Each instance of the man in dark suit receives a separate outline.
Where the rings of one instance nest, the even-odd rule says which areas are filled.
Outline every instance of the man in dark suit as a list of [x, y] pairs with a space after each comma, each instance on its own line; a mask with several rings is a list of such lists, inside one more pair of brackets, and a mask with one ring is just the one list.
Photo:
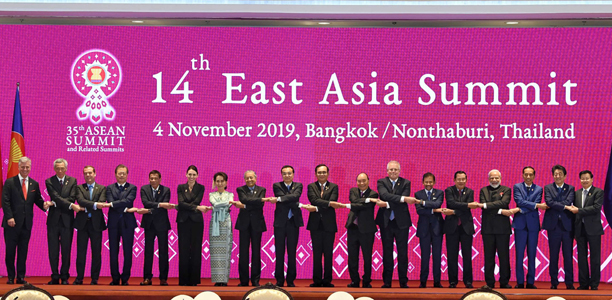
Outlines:
[[[7, 284], [14, 284], [15, 280], [15, 275], [17, 275], [17, 284], [25, 284], [26, 266], [29, 242], [31, 235], [34, 214], [33, 209], [34, 203], [44, 211], [47, 210], [51, 202], [44, 202], [40, 191], [39, 184], [29, 177], [31, 166], [31, 160], [24, 156], [18, 161], [19, 175], [6, 179], [2, 193], [2, 210], [4, 214], [2, 225], [4, 229], [5, 252], [5, 261], [8, 277]], [[17, 274], [15, 273], [15, 259], [17, 253]]]
[[480, 201], [479, 205], [482, 209], [482, 220], [481, 233], [483, 241], [484, 254], [485, 264], [484, 268], [486, 287], [491, 288], [495, 288], [495, 258], [497, 253], [499, 260], [500, 288], [512, 288], [509, 284], [510, 276], [509, 242], [512, 231], [509, 216], [513, 214], [509, 209], [509, 205], [511, 197], [511, 191], [509, 187], [501, 185], [501, 175], [500, 171], [493, 169], [488, 174], [489, 186], [483, 187], [480, 191], [479, 197]]
[[565, 183], [567, 171], [562, 165], [555, 165], [552, 170], [554, 183], [545, 186], [544, 194], [546, 203], [550, 208], [546, 210], [542, 224], [542, 229], [547, 230], [548, 236], [550, 265], [549, 269], [551, 280], [551, 289], [557, 289], [559, 282], [558, 278], [559, 264], [559, 252], [561, 247], [563, 254], [566, 289], [574, 289], [573, 282], [573, 262], [572, 258], [573, 250], [573, 230], [574, 216], [569, 210], [574, 202], [575, 194], [575, 187]]
[[[134, 230], [137, 226], [136, 220], [133, 213], [138, 210], [132, 206], [137, 194], [137, 186], [127, 183], [128, 169], [125, 165], [119, 164], [115, 170], [115, 174], [117, 182], [108, 186], [107, 191], [106, 199], [110, 206], [108, 213], [108, 227], [110, 258], [110, 262], [112, 281], [109, 285], [129, 285], [128, 281], [131, 275], [132, 256], [132, 251], [134, 236]], [[119, 261], [118, 257], [120, 240], [122, 241], [123, 249], [123, 272], [119, 273]]]
[[248, 286], [249, 282], [249, 248], [251, 245], [251, 282], [253, 286], [259, 286], [259, 282], [261, 273], [261, 245], [262, 233], [267, 230], [263, 213], [264, 201], [266, 189], [256, 185], [257, 180], [257, 176], [254, 171], [250, 170], [244, 173], [245, 185], [237, 188], [237, 192], [239, 200], [244, 206], [239, 212], [235, 227], [240, 232], [239, 237], [240, 256], [239, 259], [239, 277], [240, 281], [239, 286]]
[[474, 202], [474, 191], [466, 186], [467, 180], [467, 174], [463, 171], [457, 171], [454, 175], [454, 181], [455, 185], [448, 187], [445, 191], [445, 195], [448, 207], [441, 212], [446, 216], [444, 223], [444, 232], [446, 235], [446, 243], [448, 259], [449, 288], [456, 288], [458, 281], [458, 260], [459, 246], [461, 243], [461, 248], [463, 260], [463, 281], [466, 288], [473, 288], [472, 257], [473, 234], [475, 233], [471, 209], [475, 209], [479, 207], [479, 203]]
[[534, 183], [535, 169], [529, 166], [522, 169], [524, 182], [515, 184], [513, 188], [513, 196], [517, 206], [518, 212], [515, 213], [512, 225], [514, 229], [515, 236], [516, 264], [516, 272], [517, 284], [514, 288], [525, 288], [525, 278], [523, 264], [525, 249], [527, 247], [528, 264], [527, 283], [526, 287], [529, 289], [534, 289], [538, 288], [534, 285], [535, 277], [535, 264], [538, 239], [540, 228], [539, 214], [538, 209], [547, 209], [546, 203], [542, 203], [543, 188]]
[[424, 189], [415, 193], [415, 197], [418, 201], [416, 205], [417, 213], [419, 217], [417, 225], [417, 236], [420, 242], [421, 263], [420, 274], [420, 283], [419, 288], [426, 288], [426, 284], [429, 274], [429, 266], [430, 254], [432, 258], [432, 266], [434, 283], [434, 287], [438, 288], [442, 288], [441, 279], [441, 267], [442, 245], [443, 233], [442, 229], [443, 225], [443, 218], [441, 214], [442, 210], [441, 206], [444, 200], [444, 191], [438, 189], [434, 189], [435, 181], [435, 175], [429, 172], [423, 175], [423, 181]]
[[[312, 246], [313, 252], [313, 283], [309, 286], [314, 287], [334, 287], [332, 282], [333, 247], [337, 230], [336, 216], [335, 209], [345, 206], [338, 202], [338, 186], [328, 181], [329, 169], [326, 165], [322, 164], [315, 167], [315, 173], [317, 177], [317, 181], [308, 185], [308, 198], [311, 204], [316, 207], [315, 211], [310, 213], [307, 228], [311, 233]], [[323, 277], [322, 260], [323, 255], [325, 257], [324, 264], [324, 275]]]
[[276, 285], [282, 287], [285, 281], [284, 268], [285, 245], [287, 250], [287, 274], [286, 279], [288, 287], [295, 287], [294, 281], [297, 273], [296, 268], [296, 252], [299, 236], [299, 228], [304, 226], [301, 210], [302, 205], [299, 201], [303, 190], [303, 184], [293, 181], [294, 175], [294, 168], [289, 165], [285, 165], [280, 169], [284, 181], [273, 184], [274, 197], [267, 198], [266, 200], [276, 204], [274, 216], [274, 234], [275, 240], [276, 266], [275, 271]]
[[160, 279], [160, 285], [167, 286], [168, 271], [169, 267], [168, 258], [168, 232], [171, 228], [168, 216], [168, 209], [173, 209], [175, 206], [169, 203], [171, 194], [170, 189], [160, 184], [161, 178], [161, 172], [154, 170], [149, 173], [149, 178], [150, 184], [141, 187], [140, 194], [144, 209], [138, 209], [138, 213], [143, 214], [141, 225], [145, 232], [145, 250], [143, 270], [143, 280], [139, 285], [151, 285], [154, 250], [154, 242], [157, 237], [158, 248]]
[[[47, 218], [47, 236], [50, 266], [52, 271], [51, 280], [47, 283], [50, 285], [59, 284], [61, 278], [61, 284], [66, 285], [70, 283], [68, 282], [71, 258], [71, 249], [73, 237], [73, 232], [74, 212], [82, 210], [80, 206], [76, 204], [77, 180], [74, 178], [66, 175], [67, 167], [67, 160], [59, 158], [54, 161], [54, 170], [56, 174], [45, 181], [46, 188], [53, 204], [49, 208]], [[58, 272], [58, 268], [60, 252], [61, 247], [61, 251], [62, 261], [61, 272]]]
[[376, 224], [374, 218], [374, 211], [378, 198], [378, 194], [369, 188], [369, 176], [365, 173], [360, 173], [357, 177], [357, 188], [350, 188], [349, 195], [350, 204], [346, 204], [350, 210], [345, 226], [347, 230], [348, 266], [351, 282], [347, 287], [359, 287], [360, 282], [359, 269], [359, 252], [360, 246], [363, 257], [363, 266], [364, 270], [363, 281], [363, 288], [371, 288], [372, 258], [372, 252], [374, 240], [374, 236], [377, 230]]
[[78, 212], [75, 219], [74, 226], [78, 231], [77, 236], [77, 257], [76, 261], [77, 275], [73, 285], [82, 285], [85, 272], [88, 243], [89, 240], [91, 244], [91, 253], [92, 257], [91, 270], [91, 285], [97, 285], [101, 268], [102, 232], [107, 229], [102, 208], [110, 208], [110, 204], [106, 202], [106, 187], [95, 182], [96, 176], [96, 172], [94, 166], [85, 166], [83, 172], [86, 183], [82, 185], [77, 185], [77, 200], [80, 206], [85, 209]]
[[[601, 222], [601, 212], [604, 194], [603, 190], [593, 186], [593, 175], [591, 171], [586, 170], [579, 173], [582, 188], [575, 193], [575, 204], [571, 207], [570, 211], [575, 214], [575, 233], [578, 252], [577, 251], [579, 272], [579, 290], [586, 290], [590, 287], [593, 290], [598, 290], [600, 279], [601, 249], [601, 236], [605, 234]], [[590, 256], [590, 269], [588, 259]]]
[[390, 288], [392, 281], [394, 265], [394, 260], [393, 253], [395, 240], [397, 248], [398, 272], [399, 282], [401, 288], [408, 288], [407, 282], [408, 282], [407, 274], [408, 266], [407, 245], [410, 228], [412, 224], [408, 208], [408, 204], [414, 204], [417, 199], [410, 197], [411, 185], [409, 180], [399, 177], [400, 171], [400, 164], [396, 161], [390, 161], [387, 165], [387, 169], [388, 177], [377, 180], [377, 188], [381, 201], [376, 204], [380, 207], [376, 217], [376, 222], [380, 229], [383, 248], [383, 284], [382, 288]]

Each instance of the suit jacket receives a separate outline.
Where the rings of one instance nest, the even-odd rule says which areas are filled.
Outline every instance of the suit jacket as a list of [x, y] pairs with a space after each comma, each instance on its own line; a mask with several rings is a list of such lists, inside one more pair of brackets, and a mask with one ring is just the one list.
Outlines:
[[[321, 198], [321, 187], [318, 181], [308, 185], [307, 188], [308, 189], [307, 194], [309, 200], [311, 204], [317, 207], [318, 211], [310, 213], [307, 226], [307, 230], [317, 230], [331, 232], [337, 232], [336, 214], [335, 209], [329, 206], [330, 201], [338, 201], [338, 186], [335, 184], [328, 181], [323, 192], [323, 196]], [[323, 228], [318, 228], [322, 221]]]
[[524, 183], [525, 182], [514, 184], [513, 191], [513, 196], [517, 206], [520, 210], [520, 213], [514, 215], [513, 220], [512, 227], [519, 230], [538, 231], [540, 230], [539, 210], [535, 206], [542, 202], [543, 188], [532, 183], [529, 192]]
[[386, 177], [377, 181], [377, 189], [380, 195], [380, 199], [388, 203], [389, 208], [379, 208], [376, 218], [376, 223], [382, 228], [386, 228], [388, 225], [392, 210], [394, 213], [395, 219], [397, 226], [401, 229], [409, 228], [412, 224], [407, 203], [401, 201], [401, 196], [410, 196], [411, 186], [411, 182], [401, 177], [398, 178], [394, 188], [389, 177]]
[[345, 226], [347, 229], [357, 218], [359, 233], [375, 233], [377, 229], [374, 217], [374, 210], [377, 203], [371, 202], [365, 203], [367, 198], [378, 198], [379, 195], [368, 187], [362, 196], [360, 189], [356, 187], [350, 189], [349, 194], [349, 198], [351, 205], [350, 211]]
[[468, 203], [474, 202], [474, 191], [467, 187], [464, 188], [462, 193], [460, 194], [455, 185], [448, 187], [445, 191], [445, 195], [447, 203], [447, 208], [453, 209], [455, 213], [454, 215], [446, 216], [444, 223], [444, 234], [451, 234], [457, 231], [459, 219], [461, 219], [461, 225], [465, 232], [472, 235], [475, 233], [473, 222], [473, 218], [471, 210], [468, 206]]
[[107, 193], [106, 198], [107, 202], [112, 204], [112, 207], [108, 211], [108, 228], [116, 228], [120, 226], [129, 229], [133, 229], [137, 227], [137, 223], [133, 213], [126, 213], [123, 211], [127, 208], [132, 208], [137, 194], [137, 187], [126, 182], [124, 186], [124, 191], [120, 192], [117, 182], [107, 186]]
[[276, 203], [274, 222], [274, 227], [284, 227], [288, 219], [289, 210], [292, 211], [295, 224], [301, 228], [304, 224], [301, 210], [299, 207], [299, 202], [303, 189], [303, 184], [294, 181], [290, 186], [290, 190], [288, 190], [284, 182], [278, 182], [273, 184], [274, 197], [281, 197], [281, 202]]
[[415, 199], [424, 200], [424, 205], [416, 205], [417, 214], [419, 215], [417, 226], [417, 237], [422, 238], [427, 237], [432, 232], [435, 236], [439, 236], [443, 234], [443, 227], [444, 221], [441, 213], [434, 213], [433, 210], [442, 206], [444, 199], [444, 191], [437, 189], [431, 189], [431, 199], [428, 201], [426, 189], [424, 189], [415, 193]]
[[76, 199], [76, 194], [77, 180], [74, 178], [69, 176], [65, 176], [63, 185], [61, 187], [57, 176], [54, 175], [46, 180], [45, 183], [48, 193], [52, 201], [55, 202], [56, 206], [50, 206], [49, 209], [47, 219], [47, 226], [55, 226], [61, 222], [62, 222], [65, 228], [72, 228], [74, 220], [74, 211], [70, 207], [71, 204], [75, 203]]
[[85, 228], [89, 213], [91, 213], [91, 220], [94, 231], [103, 231], [107, 228], [102, 209], [94, 209], [94, 203], [106, 203], [106, 187], [97, 183], [94, 185], [94, 189], [91, 200], [87, 183], [76, 186], [76, 195], [78, 204], [86, 209], [88, 211], [79, 211], [76, 215], [74, 226], [77, 230], [84, 230]]
[[203, 223], [203, 217], [202, 212], [198, 211], [197, 208], [201, 203], [204, 194], [205, 188], [204, 186], [196, 182], [191, 193], [187, 190], [189, 189], [188, 183], [179, 185], [177, 188], [178, 202], [178, 210], [176, 222], [181, 223], [185, 222], [188, 220], [195, 222]]
[[498, 188], [492, 188], [491, 185], [481, 188], [479, 198], [481, 203], [486, 204], [487, 209], [482, 208], [482, 219], [481, 234], [506, 234], [510, 235], [512, 232], [510, 218], [498, 213], [500, 209], [509, 209], [509, 207], [511, 196], [511, 191], [509, 187], [500, 185]]
[[555, 229], [559, 219], [561, 219], [563, 226], [567, 232], [573, 230], [574, 214], [564, 208], [567, 205], [571, 205], [574, 203], [575, 193], [575, 188], [567, 183], [564, 184], [562, 192], [559, 195], [558, 189], [555, 183], [545, 185], [545, 199], [546, 203], [550, 208], [546, 210], [542, 224], [542, 228], [546, 230], [553, 230]]
[[158, 204], [164, 202], [169, 203], [171, 195], [170, 189], [162, 185], [159, 185], [156, 197], [154, 199], [151, 185], [149, 184], [141, 187], [140, 195], [144, 208], [149, 209], [150, 213], [143, 215], [141, 225], [145, 230], [153, 228], [159, 231], [167, 231], [171, 229], [170, 222], [168, 216], [168, 210], [163, 208], [158, 208]]
[[27, 198], [24, 198], [19, 175], [6, 179], [2, 193], [2, 210], [4, 214], [3, 218], [2, 227], [8, 228], [8, 220], [14, 218], [15, 222], [15, 228], [21, 228], [25, 223], [26, 230], [31, 230], [33, 222], [33, 207], [35, 203], [42, 211], [44, 201], [41, 195], [39, 184], [29, 176], [28, 181]]
[[579, 189], [575, 194], [575, 206], [579, 208], [578, 212], [575, 216], [575, 233], [577, 237], [581, 237], [581, 230], [583, 225], [588, 236], [589, 235], [604, 235], [603, 228], [601, 222], [601, 210], [603, 202], [604, 193], [602, 189], [592, 186], [589, 190], [586, 199], [582, 199], [583, 195], [583, 188]]
[[248, 186], [244, 185], [236, 189], [238, 196], [240, 202], [246, 206], [244, 209], [240, 209], [237, 220], [235, 225], [235, 229], [240, 230], [248, 230], [250, 224], [256, 232], [263, 232], [267, 231], [263, 211], [264, 203], [261, 198], [265, 198], [266, 190], [265, 188], [255, 185], [252, 193]]

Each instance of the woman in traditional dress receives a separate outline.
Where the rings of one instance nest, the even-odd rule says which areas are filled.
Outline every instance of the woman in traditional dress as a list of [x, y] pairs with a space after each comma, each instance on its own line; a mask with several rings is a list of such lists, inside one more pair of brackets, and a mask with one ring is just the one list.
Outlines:
[[233, 242], [232, 228], [232, 224], [230, 216], [230, 206], [239, 204], [234, 200], [234, 194], [226, 191], [228, 177], [226, 173], [222, 172], [218, 172], [213, 176], [214, 184], [218, 191], [210, 193], [209, 197], [212, 208], [212, 216], [209, 229], [210, 229], [209, 237], [211, 254], [210, 253], [211, 265], [211, 281], [215, 283], [215, 286], [227, 286], [231, 263], [231, 254]]

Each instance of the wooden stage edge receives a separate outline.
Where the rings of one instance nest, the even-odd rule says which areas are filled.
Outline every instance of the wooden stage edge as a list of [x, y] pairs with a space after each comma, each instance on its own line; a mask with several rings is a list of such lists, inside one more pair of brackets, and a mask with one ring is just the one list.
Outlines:
[[[25, 279], [33, 285], [49, 291], [53, 295], [62, 295], [67, 297], [71, 300], [91, 300], [95, 299], [116, 300], [169, 300], [178, 294], [184, 294], [194, 297], [202, 291], [212, 291], [218, 294], [222, 300], [241, 300], [243, 295], [253, 287], [237, 287], [238, 279], [230, 280], [228, 287], [214, 287], [209, 279], [202, 279], [202, 283], [196, 287], [186, 287], [178, 286], [178, 278], [168, 279], [170, 286], [159, 286], [159, 280], [154, 277], [152, 286], [139, 286], [140, 278], [131, 278], [129, 286], [109, 286], [110, 278], [101, 278], [96, 286], [89, 285], [90, 279], [86, 277], [84, 285], [47, 285], [49, 277], [30, 277]], [[347, 288], [348, 280], [334, 280], [335, 288], [309, 288], [310, 280], [295, 280], [296, 287], [292, 288], [283, 287], [297, 300], [324, 300], [335, 291], [344, 291], [349, 293], [355, 298], [367, 296], [376, 300], [387, 299], [422, 299], [457, 300], [465, 293], [469, 291], [460, 283], [457, 289], [447, 289], [448, 283], [443, 281], [444, 288], [433, 288], [433, 282], [428, 282], [428, 288], [418, 288], [419, 283], [415, 281], [409, 282], [410, 289], [399, 289], [397, 280], [393, 282], [395, 287], [391, 289], [381, 289], [382, 281], [374, 280], [372, 289], [358, 288]], [[601, 283], [598, 291], [586, 290], [565, 290], [564, 285], [560, 285], [558, 290], [549, 290], [549, 283], [543, 282], [536, 282], [537, 290], [518, 289], [495, 289], [513, 300], [517, 299], [544, 300], [554, 296], [560, 296], [568, 300], [582, 300], [591, 299], [612, 300], [612, 284]], [[6, 278], [0, 278], [0, 296], [20, 285], [6, 285]], [[260, 283], [264, 284], [268, 282], [274, 283], [273, 279], [263, 279]], [[484, 282], [475, 282], [474, 286], [478, 288], [484, 285]], [[510, 282], [514, 286], [515, 282]]]

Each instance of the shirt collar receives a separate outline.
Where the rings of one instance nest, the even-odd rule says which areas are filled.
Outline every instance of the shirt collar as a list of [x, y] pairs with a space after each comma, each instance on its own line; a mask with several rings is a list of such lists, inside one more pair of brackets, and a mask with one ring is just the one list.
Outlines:
[[30, 177], [27, 177], [25, 178], [20, 175], [22, 174], [18, 174], [20, 182], [22, 182], [24, 178], [25, 180], [26, 179], [27, 182], [29, 178]]
[[156, 189], [151, 186], [152, 190], [155, 192], [157, 192], [159, 189], [161, 185], [160, 185], [156, 188], [158, 189]]
[[122, 184], [117, 183], [117, 186], [120, 187], [125, 187], [127, 185], [127, 181], [126, 183]]
[[583, 189], [587, 191], [587, 194], [593, 186], [592, 184], [588, 189]]
[[67, 179], [66, 178], [66, 176], [63, 177], [65, 178], [60, 178], [56, 176], [59, 182], [60, 181]]
[[560, 186], [559, 186], [555, 184], [556, 187], [559, 188], [563, 188], [564, 186], [564, 184], [563, 184]]
[[533, 182], [531, 186], [530, 184], [529, 187], [525, 182], [524, 185], [526, 188], [531, 188], [533, 186]]
[[93, 188], [95, 188], [95, 182], [91, 183], [93, 184], [87, 184], [87, 183], [85, 184], [89, 187], [90, 186]]

